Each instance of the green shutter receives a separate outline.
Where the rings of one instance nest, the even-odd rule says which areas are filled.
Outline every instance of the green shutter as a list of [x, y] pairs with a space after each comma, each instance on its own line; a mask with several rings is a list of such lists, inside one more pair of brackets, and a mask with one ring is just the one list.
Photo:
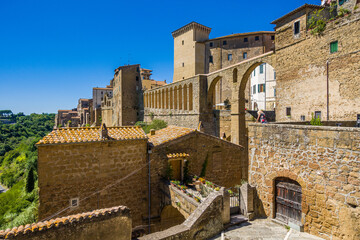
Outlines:
[[338, 41], [336, 41], [331, 43], [330, 44], [330, 52], [333, 53], [337, 52], [338, 50]]

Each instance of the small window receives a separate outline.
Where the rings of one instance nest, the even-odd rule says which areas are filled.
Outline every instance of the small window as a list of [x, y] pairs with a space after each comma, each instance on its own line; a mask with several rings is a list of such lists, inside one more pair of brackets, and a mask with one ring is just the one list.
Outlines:
[[247, 59], [247, 52], [244, 52], [243, 55], [243, 59]]
[[276, 72], [274, 70], [274, 80], [276, 80]]
[[136, 77], [136, 81], [139, 81], [139, 77], [137, 75]]
[[274, 88], [274, 96], [276, 96], [276, 88]]
[[70, 199], [70, 207], [72, 208], [80, 206], [79, 205], [79, 198], [72, 198], [74, 199]]
[[227, 45], [227, 41], [225, 41], [227, 40], [223, 41], [223, 45]]
[[330, 53], [333, 53], [338, 52], [338, 41], [333, 41], [335, 42], [331, 42], [330, 45]]
[[263, 74], [264, 68], [263, 64], [261, 64], [260, 67], [260, 74]]
[[137, 72], [139, 72], [139, 67], [137, 67]]
[[315, 111], [315, 119], [318, 119], [318, 117], [321, 121], [321, 111]]
[[300, 119], [301, 117], [301, 121], [305, 121], [305, 115], [301, 115]]
[[209, 56], [209, 63], [213, 63], [213, 56]]
[[264, 92], [265, 92], [265, 84], [258, 84], [258, 91], [259, 93]]
[[246, 38], [248, 37], [244, 38], [244, 42], [248, 42], [248, 38]]
[[273, 34], [271, 37], [271, 40], [275, 40], [275, 36]]
[[286, 114], [287, 116], [291, 116], [291, 107], [286, 107]]
[[300, 21], [298, 21], [294, 23], [294, 35], [296, 35], [300, 33]]
[[184, 67], [184, 63], [182, 63], [182, 67]]
[[253, 94], [256, 94], [256, 85], [253, 85]]
[[231, 61], [232, 59], [232, 54], [228, 54], [228, 61]]
[[255, 41], [259, 41], [259, 36], [255, 36]]
[[253, 76], [256, 76], [256, 68], [253, 72]]
[[213, 47], [213, 42], [210, 42], [209, 45], [211, 47]]

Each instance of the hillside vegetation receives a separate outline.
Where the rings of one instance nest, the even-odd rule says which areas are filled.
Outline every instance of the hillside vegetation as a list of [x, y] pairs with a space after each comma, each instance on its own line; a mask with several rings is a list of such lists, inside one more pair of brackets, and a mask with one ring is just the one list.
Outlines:
[[44, 136], [53, 129], [55, 114], [33, 114], [25, 116], [23, 113], [18, 114], [13, 114], [11, 117], [15, 123], [11, 124], [7, 124], [0, 122], [0, 180], [1, 184], [9, 188], [8, 192], [0, 193], [0, 229], [12, 228], [12, 227], [29, 223], [36, 221], [37, 215], [38, 196], [37, 179], [37, 151], [35, 144]]

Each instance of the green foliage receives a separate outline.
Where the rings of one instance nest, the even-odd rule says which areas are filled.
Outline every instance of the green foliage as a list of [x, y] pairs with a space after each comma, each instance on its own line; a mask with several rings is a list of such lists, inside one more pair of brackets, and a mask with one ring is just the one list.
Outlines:
[[4, 185], [10, 188], [7, 192], [0, 194], [0, 229], [11, 228], [15, 226], [22, 225], [36, 221], [37, 215], [38, 198], [37, 177], [37, 150], [35, 144], [49, 132], [53, 129], [55, 114], [35, 114], [25, 115], [20, 113], [13, 115], [14, 120], [14, 124], [5, 124], [0, 122], [0, 182]]
[[188, 183], [192, 182], [192, 178], [189, 173], [189, 161], [186, 161], [184, 167], [184, 184], [188, 184]]
[[173, 169], [170, 163], [168, 163], [167, 166], [165, 174], [165, 178], [168, 180], [171, 180], [173, 177]]
[[136, 122], [135, 126], [139, 126], [142, 127], [145, 132], [145, 133], [149, 133], [151, 129], [157, 130], [162, 129], [167, 127], [167, 122], [157, 119], [155, 119], [149, 124], [146, 123], [141, 121]]
[[200, 178], [204, 178], [206, 174], [206, 171], [208, 163], [208, 158], [209, 154], [207, 154], [204, 162], [202, 166], [201, 172], [199, 176]]
[[90, 127], [90, 124], [86, 124], [85, 127]]
[[320, 118], [319, 117], [315, 118], [313, 112], [312, 114], [312, 118], [310, 122], [311, 125], [319, 126], [323, 125], [321, 122]]
[[309, 28], [311, 29], [310, 33], [314, 35], [320, 35], [326, 28], [326, 19], [322, 16], [323, 9], [322, 9], [314, 11], [312, 16], [309, 20]]
[[344, 7], [340, 7], [338, 11], [338, 17], [342, 17], [350, 13], [351, 12], [347, 9], [342, 8]]

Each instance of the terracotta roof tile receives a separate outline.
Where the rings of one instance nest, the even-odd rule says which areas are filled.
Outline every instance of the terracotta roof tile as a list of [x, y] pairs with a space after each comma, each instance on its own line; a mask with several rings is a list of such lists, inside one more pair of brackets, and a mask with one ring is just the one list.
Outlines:
[[[54, 130], [38, 142], [39, 145], [44, 144], [71, 143], [87, 142], [91, 142], [104, 141], [100, 137], [100, 127], [84, 127], [80, 128], [63, 128]], [[147, 137], [141, 127], [108, 127], [107, 129], [110, 140], [127, 140], [142, 139], [146, 139]]]
[[32, 224], [28, 224], [24, 226], [22, 225], [18, 227], [12, 228], [13, 229], [0, 230], [0, 239], [10, 239], [18, 235], [23, 235], [30, 234], [34, 232], [42, 231], [53, 228], [56, 228], [64, 225], [83, 222], [96, 221], [98, 217], [108, 216], [108, 217], [122, 214], [123, 215], [130, 215], [130, 209], [124, 206], [118, 206], [116, 207], [101, 209], [99, 209], [91, 212], [87, 212], [60, 218], [52, 219], [48, 221], [40, 222]]
[[153, 143], [154, 146], [162, 144], [186, 135], [196, 131], [195, 129], [185, 128], [186, 127], [171, 126], [167, 126], [169, 127], [159, 130], [158, 129], [155, 133], [155, 135], [148, 135], [149, 139], [150, 142]]
[[185, 153], [170, 153], [172, 154], [167, 154], [167, 157], [170, 158], [174, 158], [185, 157], [189, 157], [189, 154]]

